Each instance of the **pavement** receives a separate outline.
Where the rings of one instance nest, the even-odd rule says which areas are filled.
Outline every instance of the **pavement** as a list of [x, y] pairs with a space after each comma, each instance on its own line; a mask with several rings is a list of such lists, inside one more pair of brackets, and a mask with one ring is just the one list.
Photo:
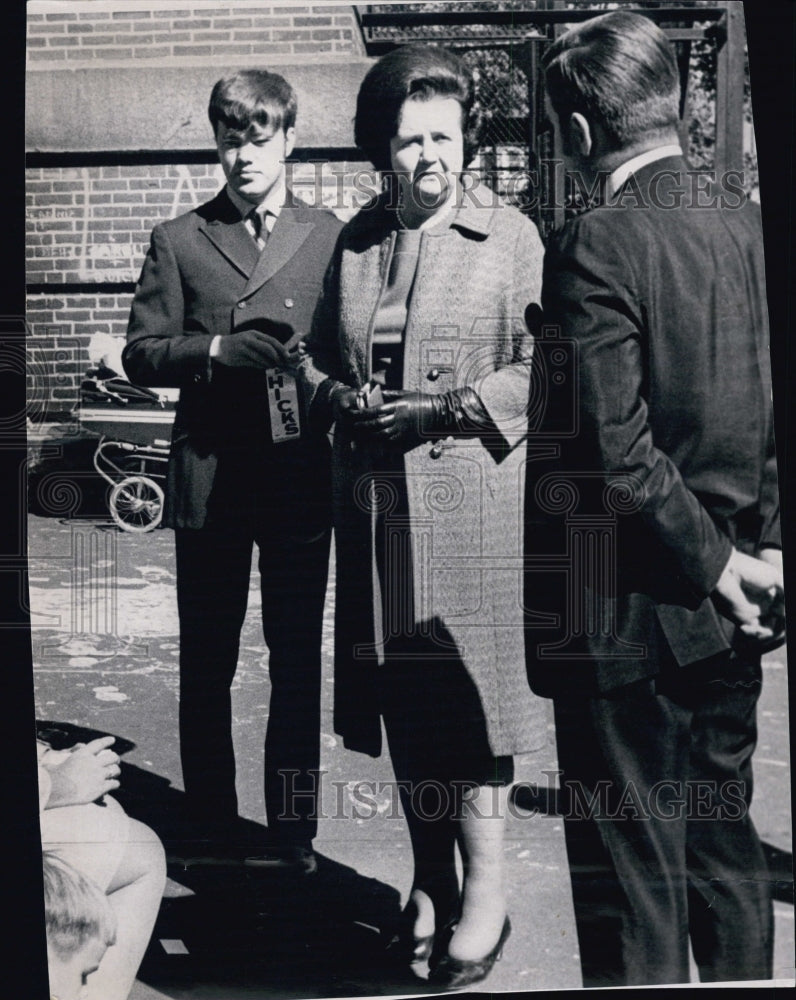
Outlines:
[[[411, 845], [391, 789], [392, 769], [386, 754], [377, 760], [345, 750], [333, 731], [331, 658], [334, 591], [329, 585], [324, 628], [324, 696], [322, 720], [322, 813], [316, 847], [320, 858], [318, 875], [299, 879], [230, 866], [199, 864], [195, 858], [171, 855], [163, 904], [131, 1000], [222, 1000], [429, 995], [422, 965], [417, 973], [387, 969], [379, 950], [407, 897], [411, 880]], [[65, 518], [29, 516], [29, 566], [36, 715], [40, 725], [67, 743], [94, 733], [113, 734], [123, 759], [120, 799], [128, 811], [166, 836], [183, 800], [177, 741], [178, 645], [172, 532], [166, 528], [139, 535], [120, 531], [102, 516]], [[508, 818], [505, 852], [512, 933], [502, 958], [483, 987], [494, 993], [580, 988], [581, 982], [561, 819], [551, 810], [531, 810], [552, 799], [556, 761], [552, 718], [548, 715], [547, 741], [540, 751], [517, 759], [517, 782], [534, 784], [539, 792], [518, 797]], [[785, 983], [795, 978], [787, 672], [785, 648], [766, 655], [752, 813], [771, 861], [776, 920], [775, 977]], [[232, 692], [242, 834], [262, 831], [262, 743], [268, 711], [268, 659], [260, 631], [258, 581], [253, 573], [239, 666]]]

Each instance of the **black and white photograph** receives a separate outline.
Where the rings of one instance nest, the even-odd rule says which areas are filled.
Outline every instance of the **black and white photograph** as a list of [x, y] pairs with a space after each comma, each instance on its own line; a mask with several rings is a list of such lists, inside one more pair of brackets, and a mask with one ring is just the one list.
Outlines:
[[25, 1000], [309, 1000], [740, 985], [768, 990], [796, 986], [786, 599], [790, 546], [785, 484], [792, 274], [787, 241], [792, 219], [795, 86], [766, 42], [788, 4], [731, 0], [478, 0], [353, 4], [335, 0], [28, 0], [24, 38], [24, 314], [4, 314], [0, 369], [18, 374], [25, 408], [0, 426], [19, 510], [2, 563], [14, 606], [1, 623], [16, 661], [24, 771], [17, 826], [32, 862], [25, 950], [39, 956]]

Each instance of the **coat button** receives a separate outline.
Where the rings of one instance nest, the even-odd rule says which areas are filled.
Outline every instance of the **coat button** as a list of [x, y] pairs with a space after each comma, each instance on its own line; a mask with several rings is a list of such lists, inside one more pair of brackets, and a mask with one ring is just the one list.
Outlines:
[[246, 308], [247, 304], [246, 301], [239, 301], [237, 304], [237, 308], [242, 309]]
[[291, 298], [287, 298], [284, 300], [284, 304], [286, 308], [292, 308], [294, 305], [294, 300]]
[[435, 381], [439, 378], [441, 373], [438, 368], [431, 368], [427, 374], [427, 379], [430, 381]]
[[429, 454], [430, 459], [438, 459], [442, 456], [443, 452], [443, 448], [440, 444], [436, 444], [431, 447]]

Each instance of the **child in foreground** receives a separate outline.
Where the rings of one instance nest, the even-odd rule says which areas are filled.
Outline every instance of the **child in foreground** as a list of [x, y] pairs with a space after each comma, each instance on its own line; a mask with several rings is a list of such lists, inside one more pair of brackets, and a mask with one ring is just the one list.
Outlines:
[[83, 1000], [87, 997], [88, 977], [97, 970], [108, 948], [115, 943], [117, 920], [107, 897], [97, 884], [51, 852], [43, 851], [43, 876], [49, 983], [51, 1000]]

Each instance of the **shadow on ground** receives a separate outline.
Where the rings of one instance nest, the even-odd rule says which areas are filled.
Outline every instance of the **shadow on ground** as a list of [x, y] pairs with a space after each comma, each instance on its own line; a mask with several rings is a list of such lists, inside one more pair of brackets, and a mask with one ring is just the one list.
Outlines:
[[[137, 978], [165, 997], [265, 998], [357, 996], [428, 993], [426, 982], [404, 967], [390, 967], [383, 952], [400, 914], [400, 893], [380, 880], [364, 877], [352, 868], [319, 855], [318, 873], [310, 876], [251, 869], [238, 862], [220, 861], [209, 856], [205, 843], [194, 840], [182, 814], [184, 794], [161, 776], [122, 762], [121, 787], [114, 794], [128, 814], [154, 828], [167, 848], [169, 884], [148, 949]], [[38, 721], [37, 734], [56, 749], [114, 734], [60, 722]], [[241, 820], [235, 836], [241, 846], [263, 844], [265, 827], [247, 820]], [[129, 740], [117, 736], [114, 748], [121, 756], [135, 747]]]

